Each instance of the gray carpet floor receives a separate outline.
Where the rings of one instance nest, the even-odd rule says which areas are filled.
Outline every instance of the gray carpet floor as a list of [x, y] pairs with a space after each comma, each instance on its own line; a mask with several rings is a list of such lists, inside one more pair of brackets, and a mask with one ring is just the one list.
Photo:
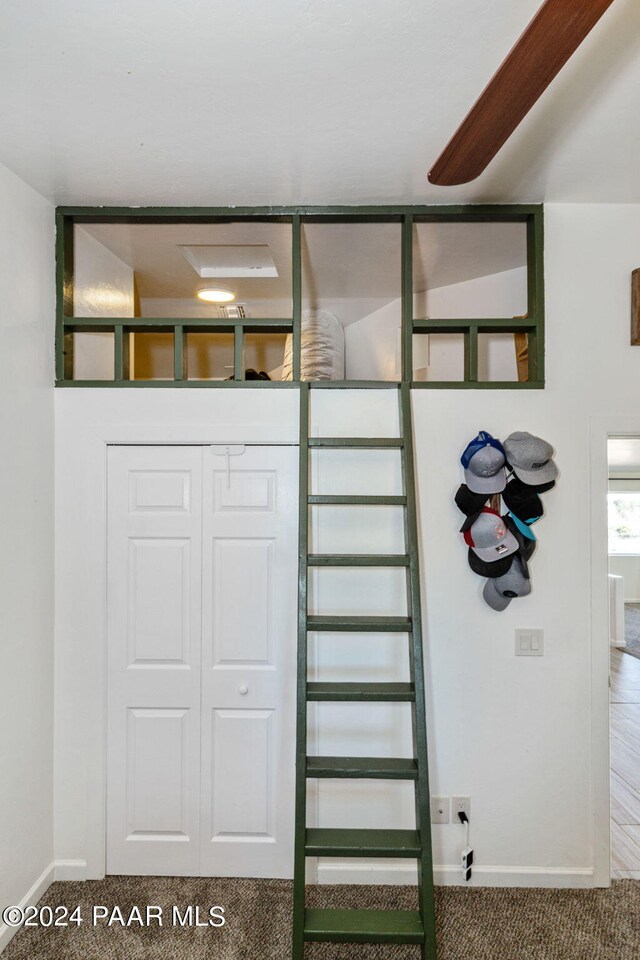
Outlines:
[[[54, 883], [41, 903], [51, 905], [79, 906], [87, 917], [95, 903], [128, 911], [134, 905], [160, 904], [168, 914], [172, 905], [198, 904], [205, 909], [217, 904], [225, 907], [226, 925], [220, 929], [130, 928], [85, 925], [78, 928], [21, 929], [7, 948], [2, 960], [177, 960], [289, 960], [292, 883], [280, 880], [197, 879], [185, 878], [108, 877], [105, 881]], [[539, 889], [437, 888], [439, 960], [634, 960], [640, 956], [640, 881], [615, 881], [609, 890], [551, 890]], [[415, 907], [415, 887], [325, 886], [308, 888], [308, 906], [326, 906], [411, 909]], [[419, 960], [419, 947], [398, 946], [308, 944], [305, 960]]]
[[625, 604], [625, 638], [626, 646], [618, 648], [624, 652], [628, 653], [640, 660], [640, 604]]

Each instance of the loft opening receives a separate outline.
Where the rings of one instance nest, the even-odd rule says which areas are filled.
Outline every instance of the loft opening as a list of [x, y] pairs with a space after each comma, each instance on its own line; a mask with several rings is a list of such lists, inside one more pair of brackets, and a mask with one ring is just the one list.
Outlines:
[[417, 388], [535, 388], [544, 386], [544, 306], [542, 206], [462, 207], [296, 208], [189, 210], [63, 208], [58, 211], [58, 296], [56, 382], [58, 386], [290, 387], [304, 379], [324, 387], [406, 382]]

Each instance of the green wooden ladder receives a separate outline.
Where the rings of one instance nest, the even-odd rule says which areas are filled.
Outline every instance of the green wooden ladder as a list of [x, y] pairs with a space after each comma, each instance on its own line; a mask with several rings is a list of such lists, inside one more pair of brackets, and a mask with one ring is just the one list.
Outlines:
[[[420, 944], [423, 960], [434, 960], [436, 953], [429, 796], [416, 505], [410, 388], [408, 383], [398, 384], [400, 430], [398, 438], [309, 438], [309, 383], [300, 383], [300, 441], [299, 600], [298, 633], [295, 844], [292, 960], [303, 960], [305, 942]], [[305, 866], [307, 857], [397, 857], [417, 860], [419, 910], [383, 910], [306, 909], [305, 901]], [[412, 703], [413, 758], [313, 757], [307, 755], [307, 707], [309, 701], [408, 702]], [[329, 829], [306, 827], [306, 786], [309, 778], [344, 778], [413, 780], [415, 787], [416, 830]], [[316, 631], [405, 633], [409, 636], [410, 681], [404, 683], [329, 683], [308, 681], [307, 634]], [[407, 573], [407, 617], [332, 616], [308, 615], [308, 571], [311, 566], [405, 566]], [[308, 506], [317, 504], [402, 506], [404, 515], [405, 554], [399, 555], [333, 555], [308, 553]], [[401, 454], [403, 496], [325, 496], [309, 494], [309, 450], [315, 448], [369, 449], [396, 448]]]

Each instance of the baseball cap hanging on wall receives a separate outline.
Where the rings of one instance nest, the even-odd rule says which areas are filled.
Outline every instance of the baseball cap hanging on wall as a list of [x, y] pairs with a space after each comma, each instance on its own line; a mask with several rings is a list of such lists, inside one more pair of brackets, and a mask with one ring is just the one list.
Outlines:
[[461, 462], [464, 468], [464, 477], [468, 489], [474, 493], [489, 495], [502, 492], [506, 486], [505, 452], [501, 443], [485, 431], [480, 431], [476, 437], [467, 445], [461, 457]]
[[527, 432], [513, 432], [504, 442], [504, 451], [509, 465], [517, 478], [527, 485], [534, 486], [544, 485], [556, 479], [558, 470], [553, 458], [554, 450], [550, 443]]
[[490, 495], [483, 493], [473, 493], [466, 484], [461, 484], [456, 493], [454, 498], [457, 506], [466, 516], [474, 515], [480, 512]]
[[482, 593], [485, 603], [496, 612], [503, 612], [513, 600], [531, 594], [529, 562], [536, 548], [537, 538], [531, 526], [543, 517], [544, 510], [539, 494], [554, 488], [558, 472], [552, 445], [542, 438], [525, 431], [515, 431], [502, 443], [486, 431], [481, 431], [467, 445], [461, 457], [465, 482], [459, 486], [454, 498], [457, 506], [467, 516], [461, 530], [468, 548], [468, 563], [473, 572], [486, 579]]
[[530, 529], [532, 524], [536, 523], [542, 516], [543, 508], [541, 499], [535, 489], [515, 478], [509, 481], [503, 493], [503, 500], [509, 511], [509, 515], [522, 534], [532, 540], [536, 539], [535, 533]]
[[468, 564], [471, 570], [480, 577], [487, 578], [494, 578], [506, 574], [510, 568], [515, 554], [510, 554], [501, 558], [490, 561], [481, 560], [472, 548], [468, 548]]
[[508, 572], [501, 577], [487, 580], [483, 590], [483, 597], [486, 603], [493, 609], [500, 612], [507, 608], [513, 598], [527, 596], [531, 591], [531, 582], [526, 573], [523, 565], [519, 556], [515, 556]]
[[516, 552], [519, 544], [513, 534], [508, 529], [500, 514], [490, 508], [485, 507], [477, 514], [468, 518], [461, 529], [465, 542], [481, 561], [489, 562], [507, 557]]
[[520, 559], [525, 569], [525, 573], [529, 578], [528, 564], [537, 546], [537, 540], [532, 531], [528, 530], [528, 534], [524, 534], [511, 515], [505, 515], [503, 518], [507, 527], [515, 538], [518, 544], [518, 550], [517, 555]]

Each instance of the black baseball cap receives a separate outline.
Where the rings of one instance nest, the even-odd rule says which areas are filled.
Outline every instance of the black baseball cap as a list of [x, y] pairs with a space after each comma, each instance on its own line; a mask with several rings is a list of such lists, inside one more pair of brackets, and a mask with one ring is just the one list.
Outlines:
[[455, 502], [458, 507], [467, 517], [479, 513], [482, 509], [490, 495], [485, 493], [475, 493], [469, 489], [467, 485], [462, 483], [455, 494]]
[[469, 548], [468, 555], [468, 562], [470, 567], [473, 572], [482, 577], [491, 579], [497, 577], [502, 576], [509, 571], [513, 558], [517, 554], [513, 554], [490, 561], [483, 560], [477, 555], [473, 549]]
[[522, 521], [529, 522], [540, 518], [543, 513], [543, 507], [541, 499], [535, 489], [514, 477], [507, 485], [503, 493], [503, 499], [510, 512], [514, 514]]
[[513, 517], [508, 515], [503, 518], [507, 527], [518, 542], [518, 550], [516, 555], [519, 557], [524, 569], [524, 575], [529, 577], [529, 573], [528, 564], [535, 550], [537, 541], [525, 536], [515, 522]]
[[552, 480], [545, 483], [535, 484], [525, 484], [523, 480], [518, 481], [525, 486], [539, 494], [551, 490], [556, 484], [556, 480]]

